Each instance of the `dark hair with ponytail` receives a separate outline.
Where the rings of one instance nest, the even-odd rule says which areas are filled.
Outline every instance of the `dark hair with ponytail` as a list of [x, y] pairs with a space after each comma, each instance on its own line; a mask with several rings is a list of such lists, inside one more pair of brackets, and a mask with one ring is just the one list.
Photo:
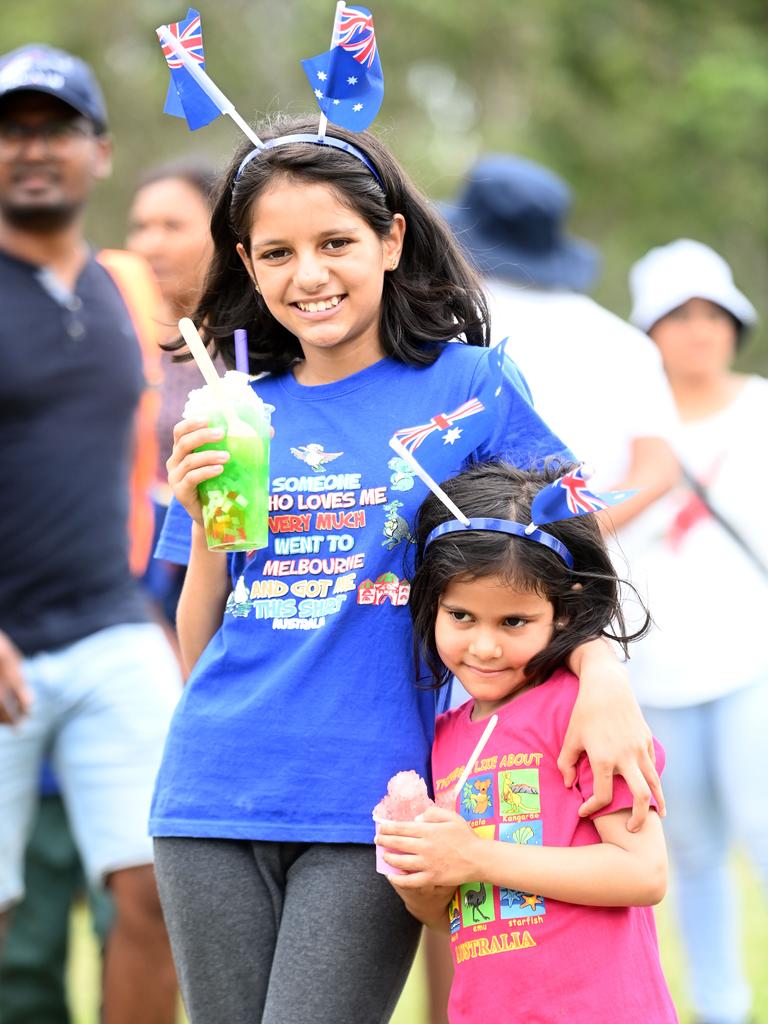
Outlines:
[[[363, 152], [379, 173], [381, 185], [360, 160], [336, 148], [294, 142], [263, 151], [246, 165], [239, 180], [235, 180], [239, 166], [253, 147], [248, 142], [238, 149], [222, 181], [211, 219], [214, 254], [194, 319], [203, 328], [205, 341], [221, 354], [226, 365], [234, 366], [234, 329], [247, 328], [251, 373], [282, 372], [303, 355], [297, 338], [276, 321], [255, 288], [235, 248], [239, 241], [248, 251], [254, 206], [265, 190], [280, 176], [299, 182], [327, 185], [383, 239], [389, 235], [395, 214], [402, 214], [407, 225], [398, 269], [385, 273], [380, 320], [380, 338], [385, 353], [410, 365], [429, 365], [439, 356], [437, 343], [457, 337], [473, 345], [487, 346], [489, 338], [487, 308], [479, 278], [461, 253], [447, 224], [416, 188], [384, 145], [368, 132], [351, 133], [333, 126], [328, 134], [348, 142]], [[295, 118], [282, 115], [256, 129], [263, 141], [290, 134], [317, 133], [317, 116]], [[173, 350], [182, 346], [180, 341], [165, 346]]]
[[[644, 636], [650, 625], [650, 617], [633, 586], [617, 576], [601, 535], [598, 520], [591, 514], [548, 524], [542, 528], [567, 546], [575, 562], [571, 570], [555, 552], [541, 543], [495, 531], [459, 531], [446, 534], [425, 546], [431, 530], [454, 517], [437, 497], [430, 494], [420, 507], [416, 522], [416, 570], [412, 580], [409, 605], [414, 625], [414, 650], [417, 666], [425, 663], [437, 688], [451, 678], [441, 661], [435, 643], [435, 625], [441, 597], [452, 581], [496, 577], [517, 590], [534, 592], [552, 603], [557, 626], [546, 648], [533, 657], [524, 671], [528, 682], [536, 685], [545, 681], [583, 643], [602, 636], [617, 641], [626, 655], [628, 643]], [[532, 498], [545, 486], [573, 467], [553, 461], [540, 471], [523, 471], [503, 462], [478, 463], [440, 486], [469, 518], [499, 518], [529, 524]], [[637, 597], [644, 619], [637, 631], [627, 632], [621, 602], [624, 587]]]

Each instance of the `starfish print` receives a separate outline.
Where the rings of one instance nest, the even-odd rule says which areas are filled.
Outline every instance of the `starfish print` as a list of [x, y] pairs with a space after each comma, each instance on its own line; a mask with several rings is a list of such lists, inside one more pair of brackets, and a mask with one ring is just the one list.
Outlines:
[[543, 904], [543, 900], [541, 896], [532, 894], [526, 894], [523, 899], [521, 905], [523, 909], [528, 908], [532, 909], [534, 912], [537, 908], [539, 903]]

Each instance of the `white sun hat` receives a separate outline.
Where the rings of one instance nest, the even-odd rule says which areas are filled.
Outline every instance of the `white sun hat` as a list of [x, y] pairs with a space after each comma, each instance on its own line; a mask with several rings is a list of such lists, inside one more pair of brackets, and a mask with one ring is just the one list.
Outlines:
[[636, 326], [646, 332], [664, 316], [691, 299], [700, 298], [713, 302], [728, 311], [745, 327], [757, 322], [757, 312], [743, 293], [736, 288], [731, 270], [726, 261], [707, 245], [690, 239], [680, 239], [663, 246], [654, 248], [632, 266], [629, 275], [629, 285], [633, 305], [629, 319]]

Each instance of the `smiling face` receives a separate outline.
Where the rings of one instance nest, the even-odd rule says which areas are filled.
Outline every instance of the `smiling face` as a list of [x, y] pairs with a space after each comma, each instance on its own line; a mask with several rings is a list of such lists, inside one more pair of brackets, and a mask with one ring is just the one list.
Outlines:
[[448, 670], [457, 677], [475, 700], [474, 718], [485, 717], [503, 705], [527, 684], [524, 671], [529, 661], [550, 643], [554, 627], [554, 608], [550, 601], [534, 592], [517, 590], [496, 576], [468, 579], [459, 577], [450, 584], [441, 596], [435, 624], [435, 641], [440, 658]]
[[299, 340], [305, 361], [296, 371], [297, 379], [305, 383], [339, 379], [372, 364], [383, 357], [379, 328], [384, 274], [399, 258], [405, 226], [402, 216], [396, 214], [389, 237], [380, 238], [360, 215], [342, 202], [339, 194], [332, 187], [282, 177], [259, 197], [252, 212], [248, 251], [238, 244], [239, 253], [271, 314]]
[[26, 229], [44, 231], [66, 225], [78, 216], [96, 180], [107, 177], [111, 168], [111, 144], [106, 137], [96, 135], [90, 122], [65, 103], [49, 95], [33, 91], [21, 91], [5, 98], [0, 106], [0, 211], [7, 222]]

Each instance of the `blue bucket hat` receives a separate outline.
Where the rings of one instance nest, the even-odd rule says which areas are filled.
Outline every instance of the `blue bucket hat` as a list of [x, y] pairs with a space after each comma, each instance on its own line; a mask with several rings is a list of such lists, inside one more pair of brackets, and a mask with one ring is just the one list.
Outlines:
[[462, 192], [454, 203], [442, 205], [440, 210], [481, 274], [513, 279], [532, 286], [587, 291], [594, 282], [599, 272], [600, 258], [596, 249], [587, 242], [569, 237], [564, 233], [563, 223], [571, 207], [571, 193], [566, 183], [557, 175], [540, 165], [522, 158], [506, 155], [490, 155], [480, 159], [471, 169]]
[[63, 101], [92, 122], [97, 133], [105, 133], [107, 126], [107, 112], [102, 92], [91, 68], [84, 61], [66, 52], [40, 44], [30, 44], [17, 49], [0, 57], [0, 99], [15, 92], [24, 91], [33, 91], [45, 93]]

